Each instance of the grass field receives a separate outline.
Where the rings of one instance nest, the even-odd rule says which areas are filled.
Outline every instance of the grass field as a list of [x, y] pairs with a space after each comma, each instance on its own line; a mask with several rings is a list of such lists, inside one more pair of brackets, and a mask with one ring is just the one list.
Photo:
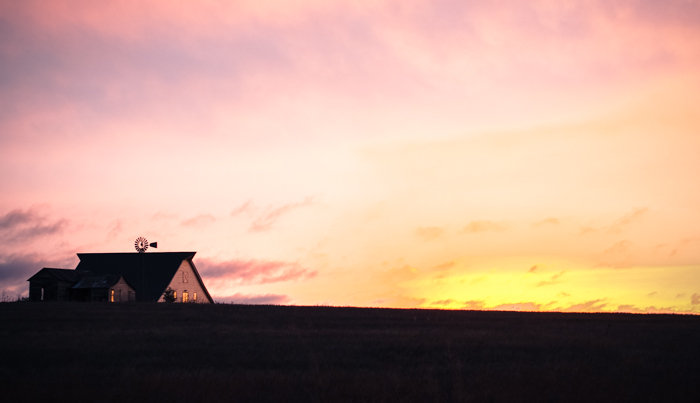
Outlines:
[[357, 402], [410, 401], [482, 401], [491, 402], [545, 401], [620, 401], [649, 402], [700, 401], [700, 317], [676, 315], [587, 314], [372, 309], [319, 307], [171, 304], [48, 303], [0, 303], [0, 400], [8, 402], [69, 400], [74, 402], [187, 401], [218, 402], [251, 401]]

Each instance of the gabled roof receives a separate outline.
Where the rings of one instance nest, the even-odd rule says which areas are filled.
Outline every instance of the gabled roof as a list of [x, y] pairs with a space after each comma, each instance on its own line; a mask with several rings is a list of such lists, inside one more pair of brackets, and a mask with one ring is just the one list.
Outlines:
[[80, 261], [75, 270], [89, 271], [96, 275], [121, 274], [125, 280], [136, 292], [137, 300], [157, 301], [169, 284], [183, 261], [192, 259], [196, 252], [150, 252], [148, 253], [78, 253]]
[[77, 282], [84, 273], [83, 271], [67, 269], [49, 268], [43, 268], [38, 272], [28, 279], [27, 281], [31, 281], [39, 278], [46, 277], [47, 274], [55, 278], [60, 281], [73, 282]]
[[93, 275], [87, 274], [80, 279], [72, 288], [77, 289], [105, 288], [111, 287], [118, 283], [122, 276], [118, 274], [98, 275]]

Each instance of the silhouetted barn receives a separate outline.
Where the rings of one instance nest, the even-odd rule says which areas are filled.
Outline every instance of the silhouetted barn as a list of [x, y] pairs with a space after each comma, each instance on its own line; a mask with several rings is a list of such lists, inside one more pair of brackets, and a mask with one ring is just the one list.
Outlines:
[[115, 302], [138, 301], [163, 301], [164, 292], [169, 288], [175, 291], [175, 302], [214, 303], [205, 286], [192, 260], [196, 252], [155, 252], [153, 253], [84, 253], [78, 254], [80, 262], [75, 270], [44, 268], [30, 278], [30, 300], [37, 301], [106, 301]]

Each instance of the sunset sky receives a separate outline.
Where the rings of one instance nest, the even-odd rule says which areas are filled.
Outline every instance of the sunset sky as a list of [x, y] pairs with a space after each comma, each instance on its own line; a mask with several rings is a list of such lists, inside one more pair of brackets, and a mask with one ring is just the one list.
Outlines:
[[133, 242], [139, 235], [158, 242], [158, 251], [197, 251], [194, 261], [215, 301], [246, 303], [467, 309], [653, 312], [700, 312], [700, 2], [691, 0], [471, 1], [159, 1], [0, 1], [0, 290], [13, 298], [28, 294], [28, 278], [43, 267], [76, 268], [78, 252], [134, 252]]

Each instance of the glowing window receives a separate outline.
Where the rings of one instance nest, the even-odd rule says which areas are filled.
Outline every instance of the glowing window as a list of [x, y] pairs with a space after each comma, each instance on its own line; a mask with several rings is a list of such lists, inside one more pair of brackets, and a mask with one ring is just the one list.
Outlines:
[[183, 301], [181, 301], [185, 303], [188, 302], [189, 298], [188, 292], [186, 291], [184, 291], [182, 297], [183, 297]]
[[174, 296], [174, 300], [177, 301], [177, 293], [175, 290], [173, 296]]
[[110, 302], [114, 302], [114, 297], [115, 293], [114, 289], [111, 289], [110, 298]]
[[193, 294], [193, 301], [196, 302], [197, 300], [197, 294], [195, 291]]

